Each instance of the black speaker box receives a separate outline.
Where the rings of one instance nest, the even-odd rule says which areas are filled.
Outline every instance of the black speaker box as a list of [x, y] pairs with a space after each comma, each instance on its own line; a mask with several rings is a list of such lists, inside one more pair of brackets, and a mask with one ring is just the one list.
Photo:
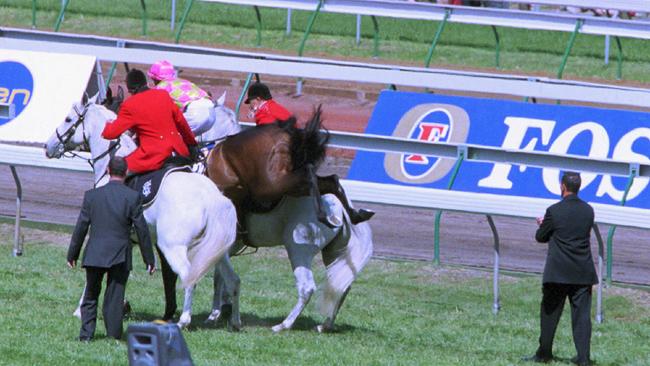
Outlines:
[[173, 323], [139, 323], [129, 325], [127, 331], [128, 353], [129, 366], [192, 366], [193, 364], [187, 345], [178, 326]]

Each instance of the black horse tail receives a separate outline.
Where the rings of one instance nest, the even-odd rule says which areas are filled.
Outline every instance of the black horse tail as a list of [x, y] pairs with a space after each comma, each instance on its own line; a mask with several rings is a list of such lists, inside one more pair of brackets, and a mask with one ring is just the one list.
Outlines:
[[322, 111], [320, 104], [314, 111], [310, 119], [303, 130], [295, 127], [295, 117], [292, 117], [282, 125], [291, 136], [290, 143], [290, 152], [292, 160], [293, 171], [303, 170], [309, 165], [313, 166], [316, 170], [325, 159], [327, 146], [330, 136], [329, 131], [322, 128]]

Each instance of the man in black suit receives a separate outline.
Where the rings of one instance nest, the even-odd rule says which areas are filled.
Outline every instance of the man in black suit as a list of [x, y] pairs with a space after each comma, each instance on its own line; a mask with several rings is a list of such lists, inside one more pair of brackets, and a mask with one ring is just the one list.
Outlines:
[[541, 304], [541, 332], [537, 352], [526, 360], [538, 362], [549, 362], [553, 359], [552, 348], [555, 332], [562, 313], [567, 296], [571, 305], [572, 326], [574, 343], [578, 354], [571, 360], [577, 365], [590, 365], [591, 311], [592, 286], [598, 282], [590, 247], [590, 235], [594, 221], [594, 212], [591, 206], [579, 198], [577, 194], [581, 185], [581, 179], [578, 173], [566, 172], [561, 179], [561, 192], [563, 200], [547, 208], [544, 218], [537, 218], [539, 226], [535, 238], [539, 243], [548, 243], [548, 252], [543, 277], [543, 298]]
[[104, 295], [103, 312], [107, 336], [120, 339], [122, 335], [123, 305], [125, 289], [129, 273], [132, 268], [130, 233], [131, 227], [134, 226], [139, 240], [141, 252], [149, 273], [153, 274], [155, 270], [155, 261], [148, 229], [143, 213], [139, 193], [127, 187], [123, 183], [127, 168], [126, 161], [120, 157], [115, 157], [110, 161], [108, 169], [110, 180], [107, 185], [85, 192], [83, 203], [71, 240], [67, 256], [68, 267], [74, 268], [84, 240], [90, 226], [89, 239], [84, 252], [82, 264], [86, 271], [86, 288], [81, 307], [81, 327], [79, 339], [83, 341], [90, 341], [95, 333], [98, 300], [104, 275], [107, 274], [107, 287]]

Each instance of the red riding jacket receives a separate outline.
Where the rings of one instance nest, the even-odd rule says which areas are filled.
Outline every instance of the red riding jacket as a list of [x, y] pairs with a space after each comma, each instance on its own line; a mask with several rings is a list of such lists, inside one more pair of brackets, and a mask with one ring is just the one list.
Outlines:
[[273, 123], [277, 120], [283, 121], [288, 119], [291, 115], [289, 111], [281, 105], [272, 99], [270, 99], [260, 106], [258, 110], [255, 113], [255, 119], [256, 125], [261, 125]]
[[128, 129], [132, 129], [137, 134], [139, 141], [139, 147], [126, 158], [128, 169], [136, 173], [142, 173], [159, 169], [167, 158], [171, 156], [174, 152], [183, 156], [189, 156], [188, 145], [197, 145], [196, 140], [181, 111], [165, 90], [150, 89], [134, 95], [127, 99], [122, 105], [116, 120], [107, 123], [102, 133], [103, 137], [107, 139], [115, 139]]

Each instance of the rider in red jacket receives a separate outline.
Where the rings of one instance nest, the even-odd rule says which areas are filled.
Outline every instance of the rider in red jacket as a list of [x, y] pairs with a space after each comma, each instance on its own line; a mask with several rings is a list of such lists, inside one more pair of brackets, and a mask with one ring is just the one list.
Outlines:
[[167, 158], [175, 154], [188, 157], [197, 153], [197, 142], [181, 111], [166, 91], [148, 88], [146, 77], [142, 71], [134, 69], [127, 74], [127, 87], [132, 96], [123, 103], [116, 120], [107, 123], [102, 133], [103, 137], [107, 139], [116, 139], [124, 132], [130, 129], [137, 134], [139, 145], [137, 149], [126, 158], [129, 171], [137, 174], [160, 169]]
[[264, 83], [257, 82], [249, 87], [247, 98], [244, 104], [249, 104], [251, 110], [254, 114], [255, 121], [258, 126], [275, 122], [276, 120], [283, 121], [287, 120], [292, 115], [289, 111], [281, 105], [273, 100], [269, 89]]

